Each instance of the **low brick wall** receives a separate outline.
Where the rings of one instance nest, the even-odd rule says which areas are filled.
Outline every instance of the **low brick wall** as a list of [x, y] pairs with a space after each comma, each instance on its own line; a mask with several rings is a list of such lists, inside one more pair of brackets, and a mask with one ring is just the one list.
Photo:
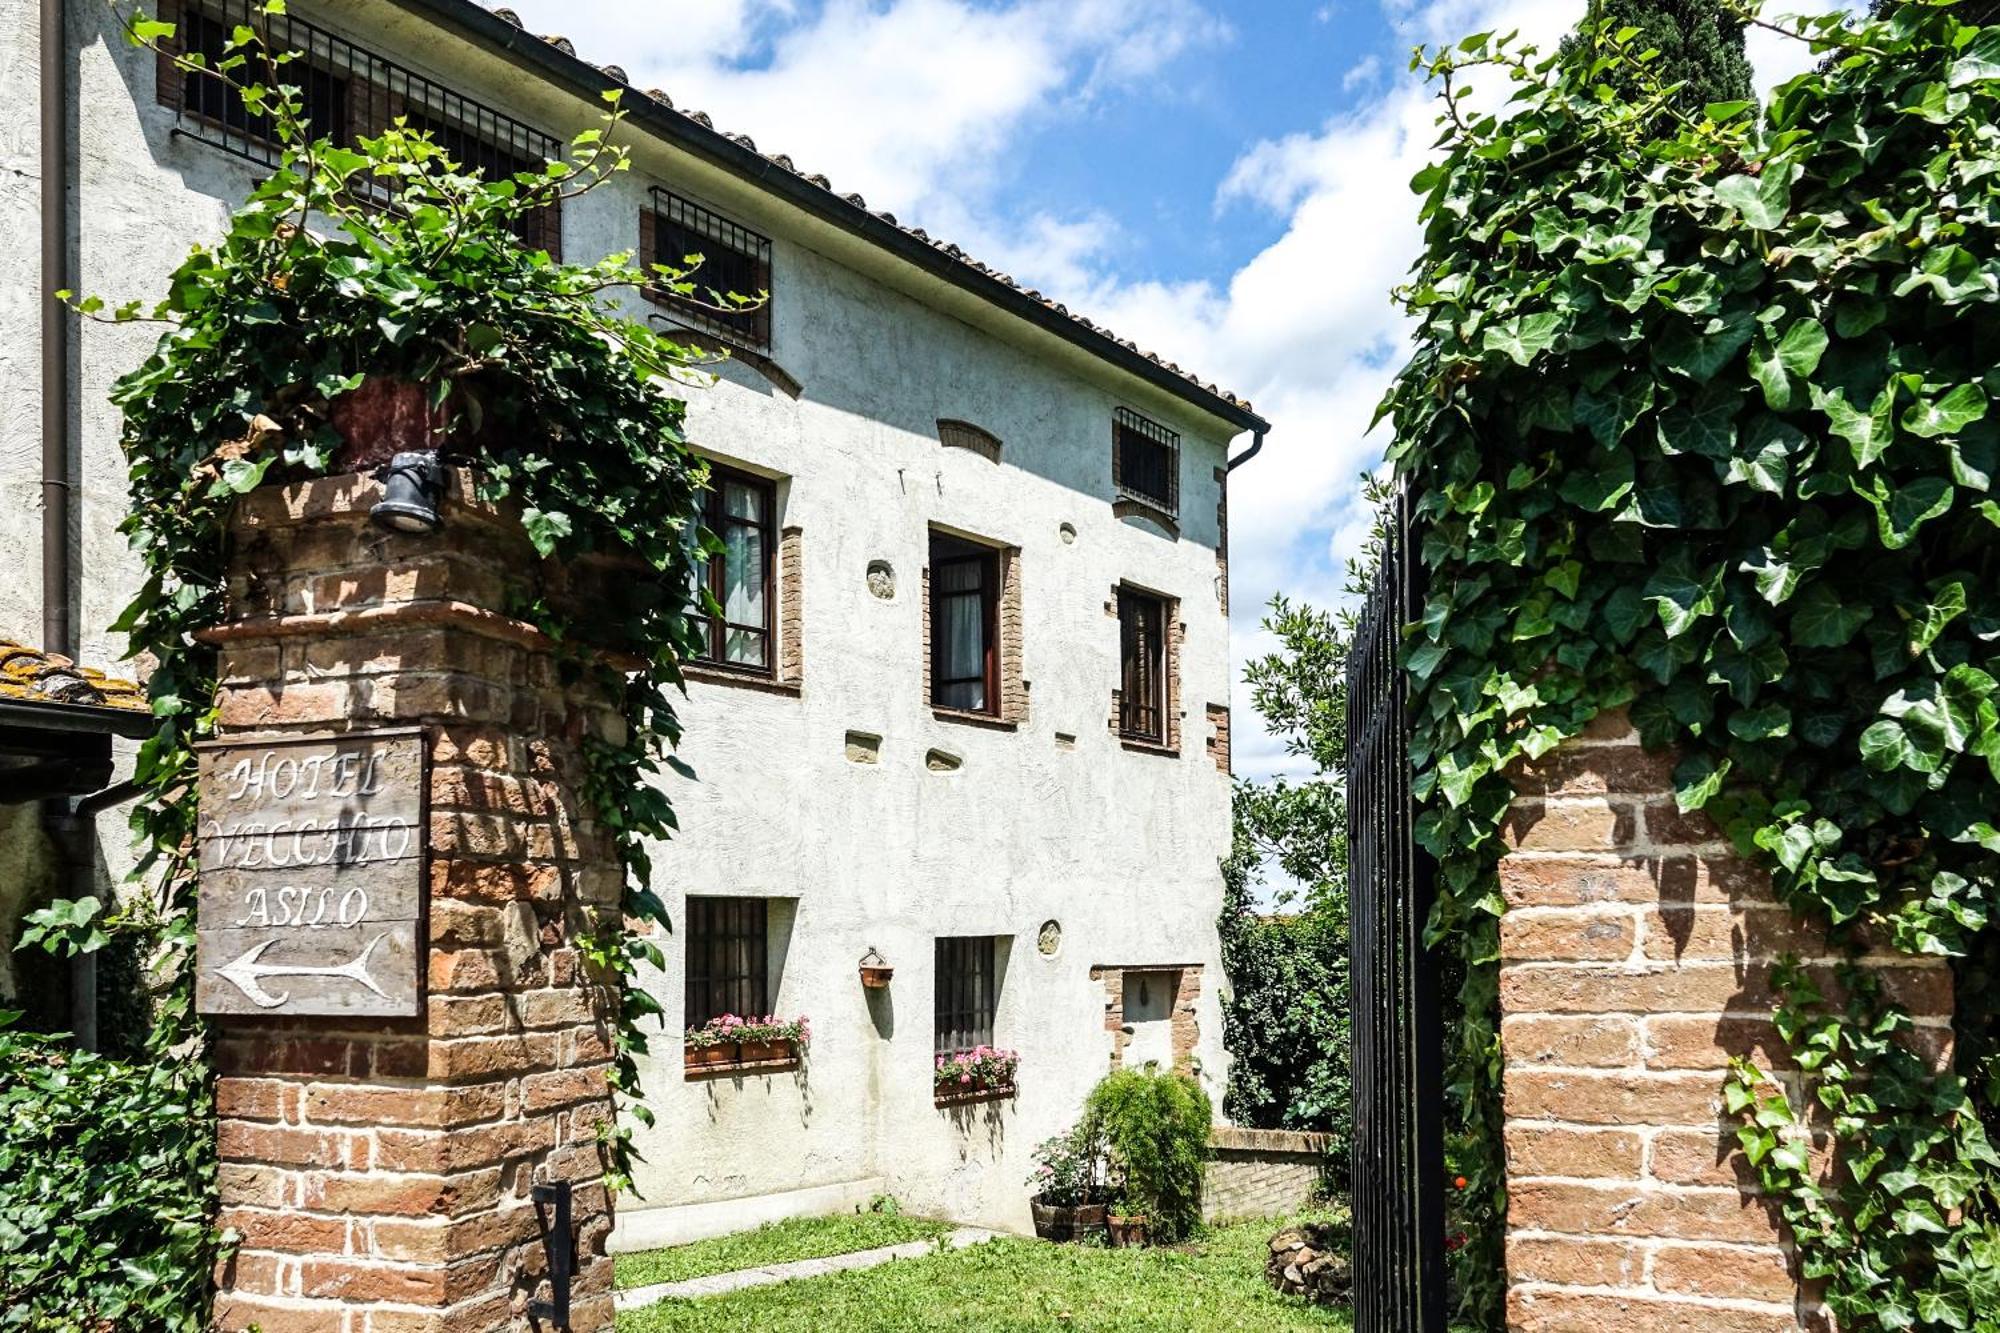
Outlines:
[[1328, 1138], [1326, 1134], [1219, 1127], [1212, 1133], [1203, 1200], [1205, 1221], [1279, 1216], [1303, 1209], [1321, 1177]]

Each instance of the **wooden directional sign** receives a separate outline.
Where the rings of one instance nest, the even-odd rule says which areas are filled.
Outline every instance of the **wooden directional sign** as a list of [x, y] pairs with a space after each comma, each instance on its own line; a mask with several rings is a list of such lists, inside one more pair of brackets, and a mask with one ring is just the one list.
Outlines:
[[283, 741], [212, 743], [199, 751], [199, 887], [197, 1004], [204, 1014], [412, 1016], [422, 1013], [422, 921], [426, 883], [426, 748], [420, 730], [397, 730]]

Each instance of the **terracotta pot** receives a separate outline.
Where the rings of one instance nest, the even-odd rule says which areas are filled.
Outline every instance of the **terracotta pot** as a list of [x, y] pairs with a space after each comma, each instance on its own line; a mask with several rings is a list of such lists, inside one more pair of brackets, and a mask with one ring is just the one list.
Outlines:
[[863, 986], [868, 989], [886, 989], [890, 984], [894, 969], [888, 966], [861, 966], [860, 973]]
[[792, 1059], [795, 1054], [795, 1046], [789, 1039], [765, 1042], [748, 1042], [740, 1044], [741, 1060], [745, 1063], [771, 1062]]
[[1122, 1215], [1111, 1214], [1107, 1219], [1111, 1245], [1116, 1248], [1130, 1248], [1143, 1247], [1148, 1244], [1147, 1219], [1145, 1215]]
[[1036, 1234], [1043, 1239], [1060, 1243], [1069, 1242], [1105, 1232], [1107, 1208], [1103, 1204], [1058, 1205], [1045, 1204], [1039, 1195], [1029, 1200]]
[[333, 459], [337, 471], [363, 471], [385, 464], [398, 452], [427, 452], [439, 448], [437, 426], [442, 415], [429, 407], [427, 386], [392, 376], [376, 375], [368, 377], [359, 387], [332, 400], [328, 410], [329, 422], [345, 443]]
[[739, 1058], [737, 1045], [732, 1043], [721, 1043], [707, 1046], [688, 1045], [685, 1049], [684, 1062], [687, 1067], [697, 1068], [736, 1063]]

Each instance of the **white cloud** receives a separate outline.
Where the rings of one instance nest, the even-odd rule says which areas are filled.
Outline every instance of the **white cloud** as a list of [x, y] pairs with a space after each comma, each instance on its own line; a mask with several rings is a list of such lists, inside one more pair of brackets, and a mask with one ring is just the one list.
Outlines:
[[765, 152], [785, 152], [806, 170], [824, 173], [844, 192], [862, 192], [873, 206], [913, 217], [933, 203], [980, 193], [1011, 170], [1008, 148], [1033, 120], [1058, 115], [1139, 82], [1197, 45], [1226, 42], [1231, 29], [1194, 0], [1016, 0], [998, 7], [961, 0], [828, 0], [814, 11], [772, 0], [702, 0], [674, 6], [674, 15], [648, 34], [631, 21], [631, 5], [614, 0], [513, 0], [529, 28], [563, 31], [587, 58], [623, 64], [638, 87], [659, 86], [682, 108], [705, 110], [722, 129], [750, 134]]

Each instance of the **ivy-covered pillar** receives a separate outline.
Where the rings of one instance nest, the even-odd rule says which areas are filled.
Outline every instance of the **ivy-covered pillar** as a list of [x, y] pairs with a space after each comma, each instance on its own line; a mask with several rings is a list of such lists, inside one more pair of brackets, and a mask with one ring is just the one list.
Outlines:
[[[1769, 874], [1738, 855], [1706, 815], [1683, 815], [1675, 804], [1672, 755], [1646, 752], [1622, 711], [1603, 716], [1580, 737], [1512, 773], [1517, 794], [1504, 827], [1500, 989], [1507, 1182], [1507, 1326], [1514, 1330], [1702, 1329], [1712, 1333], [1778, 1333], [1830, 1326], [1797, 1271], [1796, 1255], [1737, 1133], [1744, 1120], [1727, 1095], [1732, 1060], [1745, 1059], [1774, 1076], [1794, 1114], [1773, 1115], [1763, 1150], [1804, 1152], [1824, 1179], [1835, 1154], [1866, 1153], [1867, 1143], [1833, 1140], [1823, 1106], [1805, 1114], [1797, 1067], [1774, 1019], [1787, 986], [1808, 982], [1839, 1007], [1857, 974], [1841, 972], [1847, 956], [1774, 897]], [[1937, 1071], [1950, 1066], [1953, 975], [1944, 961], [1882, 951], [1858, 959], [1859, 977], [1908, 1010], [1914, 1025], [1903, 1037]], [[1794, 1138], [1793, 1118], [1814, 1132]]]
[[[371, 476], [345, 475], [256, 491], [241, 500], [230, 528], [229, 616], [205, 636], [221, 648], [218, 742], [203, 752], [199, 1004], [214, 1017], [218, 1071], [221, 1220], [241, 1241], [218, 1273], [218, 1327], [272, 1333], [466, 1333], [565, 1326], [579, 1333], [611, 1328], [610, 1202], [605, 1186], [615, 994], [593, 984], [578, 948], [582, 935], [618, 907], [621, 874], [611, 838], [594, 824], [583, 796], [585, 738], [616, 735], [623, 723], [607, 701], [565, 683], [548, 639], [507, 612], [544, 568], [512, 514], [473, 501], [455, 475], [435, 535], [389, 534], [368, 521], [383, 488]], [[574, 1244], [568, 1317], [557, 1318], [549, 1255]], [[557, 1226], [562, 1185], [569, 1186], [567, 1234]]]

